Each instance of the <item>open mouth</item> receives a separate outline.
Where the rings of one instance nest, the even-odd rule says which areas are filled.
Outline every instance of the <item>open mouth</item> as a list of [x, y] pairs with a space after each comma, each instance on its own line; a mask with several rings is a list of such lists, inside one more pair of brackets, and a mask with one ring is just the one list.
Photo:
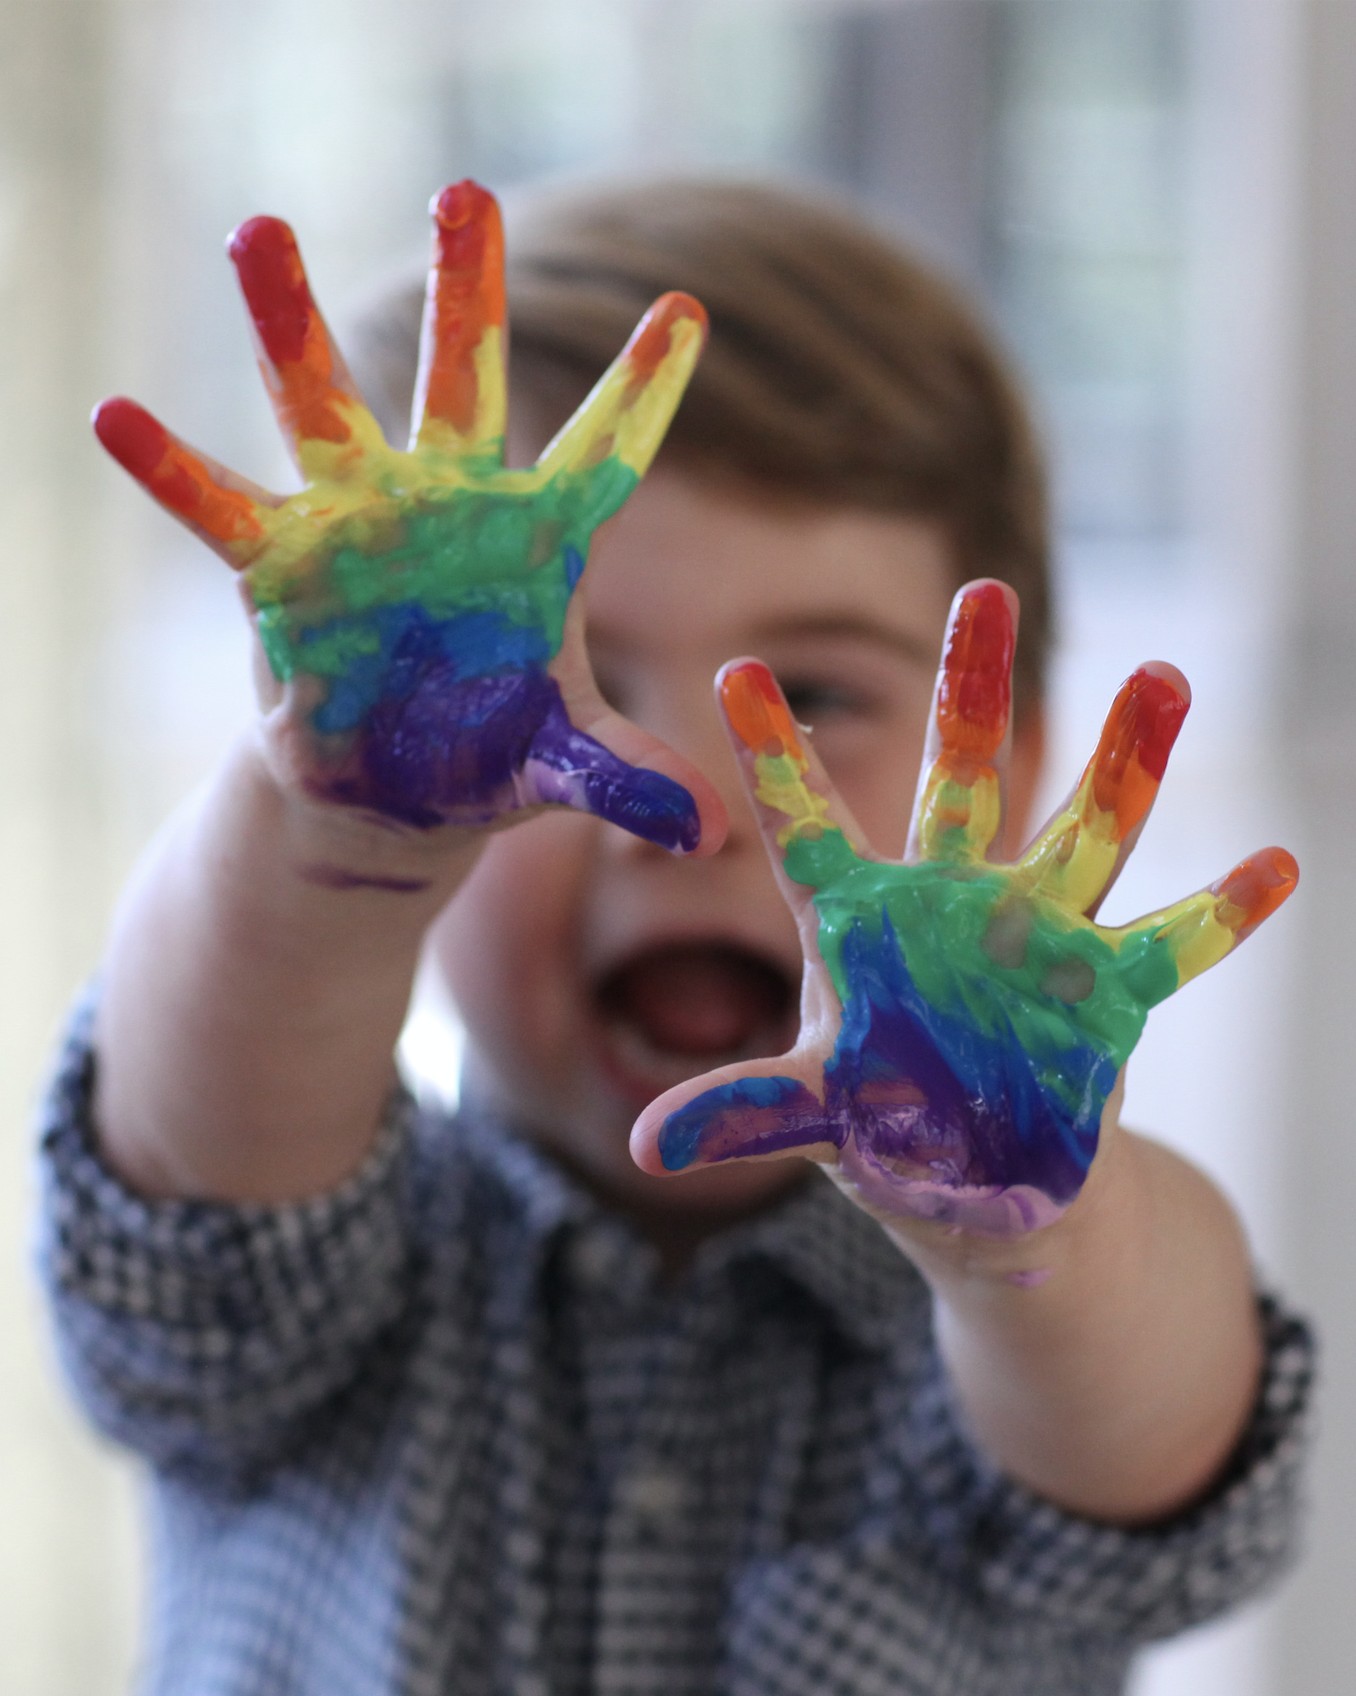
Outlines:
[[601, 1034], [601, 1059], [611, 1080], [638, 1109], [672, 1086], [725, 1064], [784, 1053], [793, 1043], [797, 1028], [798, 987], [775, 961], [729, 943], [680, 943], [653, 948], [626, 961], [602, 978], [595, 995]]

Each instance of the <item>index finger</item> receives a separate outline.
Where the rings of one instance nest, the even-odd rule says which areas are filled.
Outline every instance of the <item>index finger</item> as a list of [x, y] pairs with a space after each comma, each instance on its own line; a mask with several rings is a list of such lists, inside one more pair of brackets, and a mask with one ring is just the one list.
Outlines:
[[617, 509], [652, 462], [678, 406], [706, 340], [707, 320], [704, 308], [690, 295], [670, 292], [654, 302], [619, 355], [537, 462], [538, 473], [545, 478], [583, 474], [611, 460], [624, 474], [607, 485], [592, 522], [597, 523]]
[[803, 743], [784, 697], [769, 668], [754, 658], [731, 660], [717, 676], [717, 692], [770, 859], [792, 907], [798, 915], [808, 905], [808, 890], [817, 890], [859, 861], [866, 846], [861, 833], [807, 741]]

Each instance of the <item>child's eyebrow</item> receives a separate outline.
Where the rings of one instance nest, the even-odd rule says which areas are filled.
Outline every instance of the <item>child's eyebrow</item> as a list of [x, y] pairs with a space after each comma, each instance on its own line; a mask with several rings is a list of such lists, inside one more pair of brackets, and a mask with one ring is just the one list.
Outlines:
[[886, 648], [931, 670], [937, 665], [940, 636], [931, 637], [882, 624], [875, 619], [846, 613], [808, 614], [774, 620], [760, 626], [756, 633], [759, 638], [809, 637], [813, 638], [838, 637], [866, 641]]

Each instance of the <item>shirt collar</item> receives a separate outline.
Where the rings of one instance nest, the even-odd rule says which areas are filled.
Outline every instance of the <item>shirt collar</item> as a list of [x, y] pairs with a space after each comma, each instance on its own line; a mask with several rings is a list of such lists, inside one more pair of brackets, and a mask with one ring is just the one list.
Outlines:
[[499, 1115], [466, 1103], [453, 1119], [454, 1130], [476, 1166], [486, 1171], [505, 1190], [519, 1213], [528, 1238], [543, 1241], [565, 1225], [584, 1222], [602, 1212], [590, 1194], [538, 1145]]
[[[865, 1348], [884, 1351], [897, 1345], [910, 1315], [919, 1312], [921, 1276], [875, 1222], [840, 1194], [828, 1178], [814, 1171], [805, 1184], [761, 1214], [708, 1238], [699, 1252], [693, 1274], [704, 1279], [722, 1277], [739, 1262], [762, 1259], [770, 1263], [826, 1310], [843, 1333]], [[604, 1219], [625, 1223], [609, 1213], [543, 1149], [500, 1118], [468, 1105], [457, 1117], [456, 1128], [476, 1163], [490, 1171], [517, 1205], [526, 1235], [540, 1246], [562, 1229]]]
[[816, 1170], [793, 1195], [763, 1214], [707, 1241], [698, 1265], [728, 1264], [754, 1257], [766, 1259], [807, 1292], [832, 1317], [840, 1330], [859, 1344], [875, 1351], [895, 1348], [911, 1315], [917, 1315], [923, 1285], [919, 1274], [876, 1222], [840, 1194], [828, 1177]]

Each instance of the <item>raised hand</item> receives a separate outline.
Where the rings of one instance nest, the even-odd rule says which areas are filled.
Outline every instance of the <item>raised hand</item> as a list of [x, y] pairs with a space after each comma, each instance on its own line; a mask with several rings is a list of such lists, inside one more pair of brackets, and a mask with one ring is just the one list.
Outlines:
[[306, 486], [288, 499], [264, 491], [191, 450], [130, 399], [107, 400], [94, 415], [99, 440], [154, 497], [240, 571], [263, 648], [281, 694], [266, 722], [280, 767], [316, 795], [417, 827], [486, 824], [517, 809], [555, 803], [597, 814], [671, 850], [690, 851], [721, 812], [713, 791], [688, 764], [604, 706], [584, 656], [582, 616], [569, 610], [595, 528], [622, 505], [655, 454], [704, 343], [705, 315], [697, 302], [679, 293], [662, 296], [573, 418], [529, 470], [505, 470], [505, 319], [502, 228], [494, 198], [469, 181], [446, 189], [434, 203], [435, 234], [415, 405], [415, 434], [407, 452], [390, 448], [360, 397], [313, 301], [290, 228], [271, 217], [244, 223], [229, 242], [255, 332], [264, 379]]
[[1298, 877], [1294, 859], [1280, 848], [1261, 851], [1204, 891], [1122, 928], [1100, 927], [1093, 916], [1146, 819], [1189, 702], [1184, 680], [1170, 666], [1145, 665], [1120, 688], [1095, 753], [1068, 803], [1014, 865], [986, 860], [1001, 821], [1001, 782], [1015, 632], [1015, 596], [997, 582], [976, 582], [956, 596], [946, 637], [908, 853], [903, 864], [873, 854], [798, 733], [771, 674], [756, 660], [733, 661], [718, 678], [718, 692], [782, 889], [799, 921], [807, 962], [800, 1042], [783, 1059], [732, 1066], [668, 1092], [644, 1112], [633, 1133], [633, 1154], [646, 1170], [675, 1170], [736, 1158], [801, 1152], [838, 1164], [840, 1180], [875, 1211], [945, 1221], [982, 1234], [1014, 1235], [1052, 1223], [1078, 1194], [1097, 1149], [1103, 1108], [1153, 1006], [1228, 953], [1287, 898]]

